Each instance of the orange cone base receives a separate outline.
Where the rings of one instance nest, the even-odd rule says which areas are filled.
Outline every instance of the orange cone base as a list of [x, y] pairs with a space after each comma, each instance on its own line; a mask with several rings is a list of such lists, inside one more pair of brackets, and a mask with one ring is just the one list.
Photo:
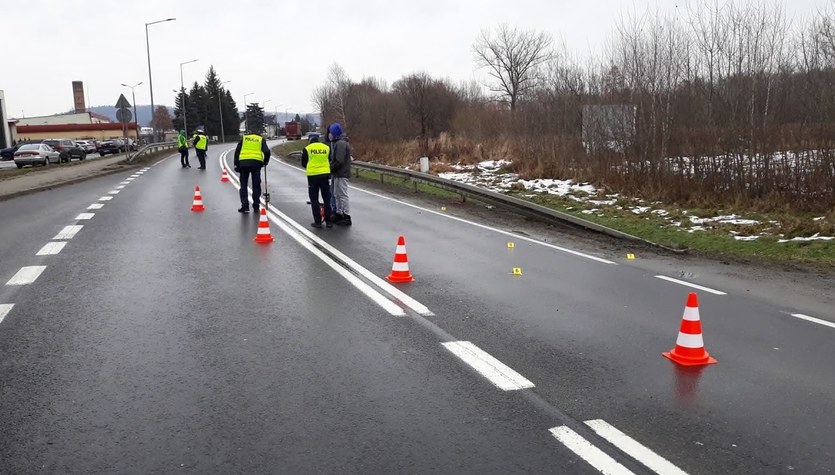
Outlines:
[[667, 352], [663, 352], [662, 355], [663, 356], [678, 364], [685, 366], [700, 366], [705, 365], [715, 364], [719, 363], [705, 351], [703, 356], [699, 357], [688, 357], [676, 352], [675, 348]]
[[397, 283], [414, 282], [415, 280], [411, 274], [407, 271], [408, 272], [402, 273], [406, 275], [396, 275], [393, 271], [387, 278], [390, 282]]
[[222, 177], [220, 181], [223, 182], [228, 182], [230, 181], [228, 177], [225, 175], [223, 176]]
[[274, 238], [270, 235], [257, 235], [253, 240], [254, 242], [259, 243], [270, 243], [274, 241]]
[[191, 211], [196, 212], [201, 212], [205, 211], [205, 209], [203, 205], [193, 205], [191, 209]]

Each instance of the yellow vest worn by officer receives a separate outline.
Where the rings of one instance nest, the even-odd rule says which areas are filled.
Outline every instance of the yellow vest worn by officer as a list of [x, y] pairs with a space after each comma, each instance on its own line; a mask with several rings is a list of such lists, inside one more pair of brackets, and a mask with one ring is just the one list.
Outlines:
[[263, 138], [256, 134], [243, 135], [242, 144], [239, 156], [239, 161], [250, 160], [256, 160], [263, 163], [264, 161], [264, 156], [262, 150], [262, 146]]
[[195, 137], [194, 146], [196, 150], [207, 150], [208, 140], [207, 136], [202, 134], [196, 134]]
[[329, 158], [330, 148], [328, 145], [321, 143], [312, 143], [305, 147], [308, 155], [308, 160], [306, 168], [306, 176], [314, 176], [330, 174], [330, 169]]

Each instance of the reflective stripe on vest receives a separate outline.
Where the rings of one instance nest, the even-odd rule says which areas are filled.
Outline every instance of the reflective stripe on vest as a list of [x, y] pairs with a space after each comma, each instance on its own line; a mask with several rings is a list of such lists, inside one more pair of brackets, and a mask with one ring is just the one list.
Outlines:
[[306, 169], [307, 176], [313, 176], [330, 174], [329, 154], [330, 148], [326, 145], [322, 143], [313, 143], [305, 147], [308, 155], [308, 161]]
[[239, 157], [239, 160], [257, 160], [263, 162], [264, 158], [262, 150], [262, 143], [263, 139], [260, 135], [244, 135], [242, 139], [242, 145]]
[[208, 143], [208, 139], [206, 135], [196, 134], [197, 139], [194, 146], [196, 150], [206, 150], [207, 148]]

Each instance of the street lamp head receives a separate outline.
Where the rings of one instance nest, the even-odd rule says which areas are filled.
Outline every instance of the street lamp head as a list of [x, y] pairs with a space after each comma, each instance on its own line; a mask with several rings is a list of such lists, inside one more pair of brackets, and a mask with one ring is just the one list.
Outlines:
[[151, 22], [145, 23], [145, 25], [146, 27], [152, 25], [164, 22], [173, 21], [177, 19], [175, 18], [169, 18], [167, 19], [159, 20]]

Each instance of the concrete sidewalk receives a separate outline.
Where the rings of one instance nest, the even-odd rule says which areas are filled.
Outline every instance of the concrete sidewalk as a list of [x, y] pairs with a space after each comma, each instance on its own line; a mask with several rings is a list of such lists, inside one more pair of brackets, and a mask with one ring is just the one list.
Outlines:
[[140, 163], [132, 164], [121, 163], [127, 158], [124, 153], [116, 156], [75, 163], [71, 166], [59, 166], [51, 165], [38, 171], [11, 178], [4, 179], [0, 173], [0, 200], [3, 200], [26, 194], [40, 191], [77, 182], [104, 175], [137, 168], [145, 165]]

